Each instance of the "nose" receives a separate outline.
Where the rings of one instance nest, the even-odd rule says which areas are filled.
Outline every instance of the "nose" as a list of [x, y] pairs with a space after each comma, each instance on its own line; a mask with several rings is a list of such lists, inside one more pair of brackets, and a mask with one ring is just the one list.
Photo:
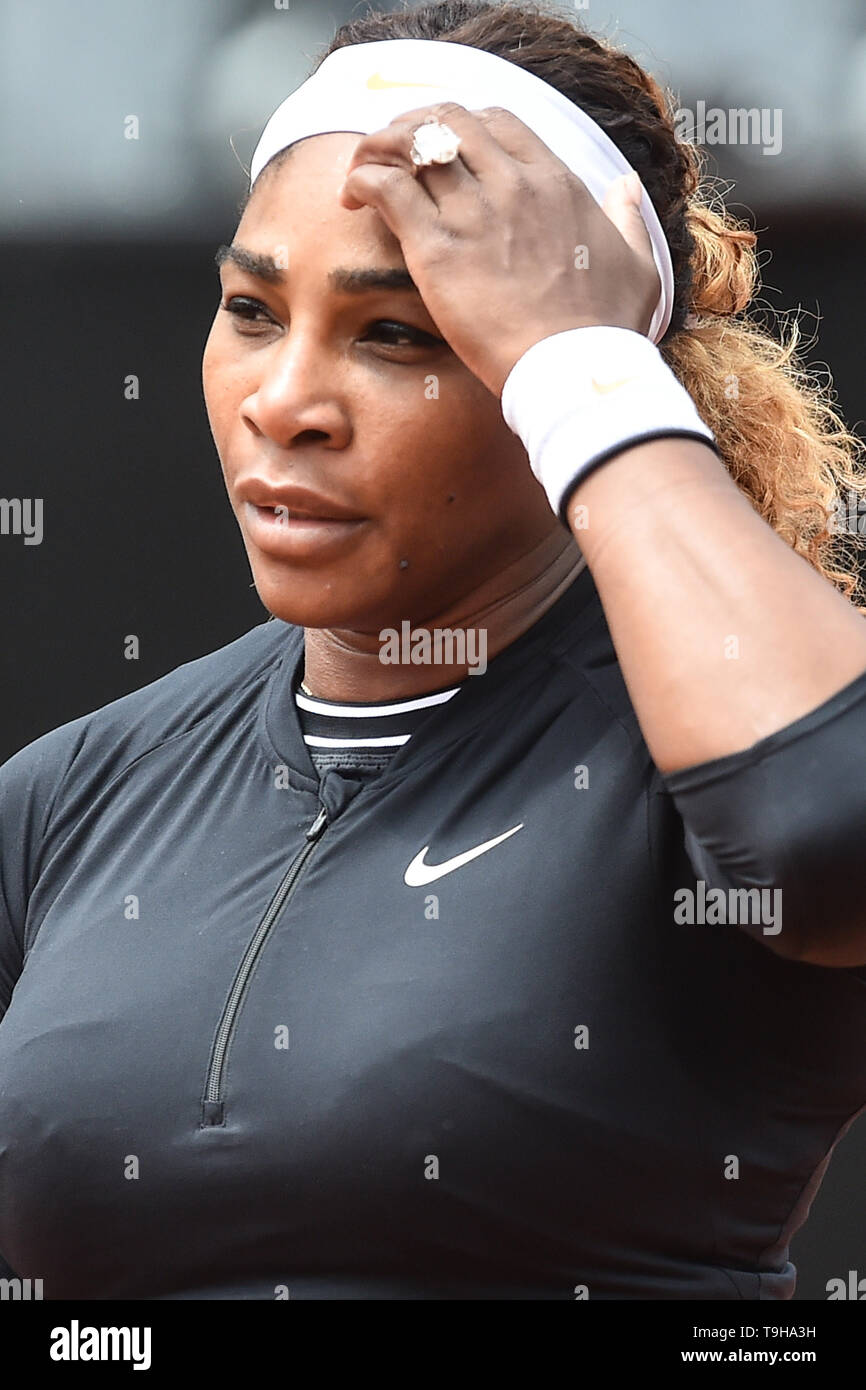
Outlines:
[[336, 354], [308, 328], [292, 326], [276, 345], [261, 352], [261, 370], [253, 390], [241, 403], [241, 414], [248, 426], [286, 451], [297, 443], [306, 444], [317, 441], [332, 449], [346, 448], [351, 438], [351, 425], [346, 403], [340, 392], [341, 372]]

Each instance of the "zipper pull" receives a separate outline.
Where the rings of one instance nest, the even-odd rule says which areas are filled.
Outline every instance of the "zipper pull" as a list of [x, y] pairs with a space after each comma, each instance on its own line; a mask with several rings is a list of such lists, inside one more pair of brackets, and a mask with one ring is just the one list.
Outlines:
[[315, 841], [320, 837], [327, 825], [327, 813], [326, 808], [322, 805], [314, 821], [306, 831], [305, 837], [307, 841]]

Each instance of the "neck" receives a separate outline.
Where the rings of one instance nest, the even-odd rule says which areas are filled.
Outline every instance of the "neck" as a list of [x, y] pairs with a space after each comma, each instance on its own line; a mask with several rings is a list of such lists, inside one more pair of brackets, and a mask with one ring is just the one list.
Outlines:
[[[342, 629], [305, 629], [305, 684], [313, 694], [327, 700], [350, 702], [385, 702], [423, 695], [458, 683], [474, 672], [482, 673], [486, 663], [530, 628], [557, 600], [585, 566], [577, 543], [560, 527], [522, 557], [464, 597], [457, 606], [418, 627], [411, 627], [411, 648], [422, 651], [425, 633], [429, 634], [428, 659], [416, 665], [407, 661], [407, 634], [398, 627], [388, 650], [377, 636]], [[449, 629], [455, 636], [436, 644], [435, 630]]]

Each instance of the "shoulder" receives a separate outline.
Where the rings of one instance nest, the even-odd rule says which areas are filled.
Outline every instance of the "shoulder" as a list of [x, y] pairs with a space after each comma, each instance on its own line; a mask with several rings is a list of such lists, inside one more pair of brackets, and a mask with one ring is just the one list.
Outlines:
[[234, 709], [255, 697], [285, 653], [301, 639], [300, 630], [278, 620], [268, 620], [217, 650], [187, 662], [145, 686], [58, 727], [32, 741], [0, 766], [0, 817], [27, 815], [27, 820], [44, 819], [63, 784], [72, 775], [92, 786], [115, 774], [157, 745], [179, 736], [228, 707]]

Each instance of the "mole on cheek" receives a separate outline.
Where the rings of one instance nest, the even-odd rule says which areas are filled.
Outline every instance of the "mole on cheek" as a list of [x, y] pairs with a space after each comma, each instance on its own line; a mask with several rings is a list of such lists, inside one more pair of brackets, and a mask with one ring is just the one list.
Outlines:
[[455, 494], [449, 492], [446, 499], [449, 504], [455, 500]]

